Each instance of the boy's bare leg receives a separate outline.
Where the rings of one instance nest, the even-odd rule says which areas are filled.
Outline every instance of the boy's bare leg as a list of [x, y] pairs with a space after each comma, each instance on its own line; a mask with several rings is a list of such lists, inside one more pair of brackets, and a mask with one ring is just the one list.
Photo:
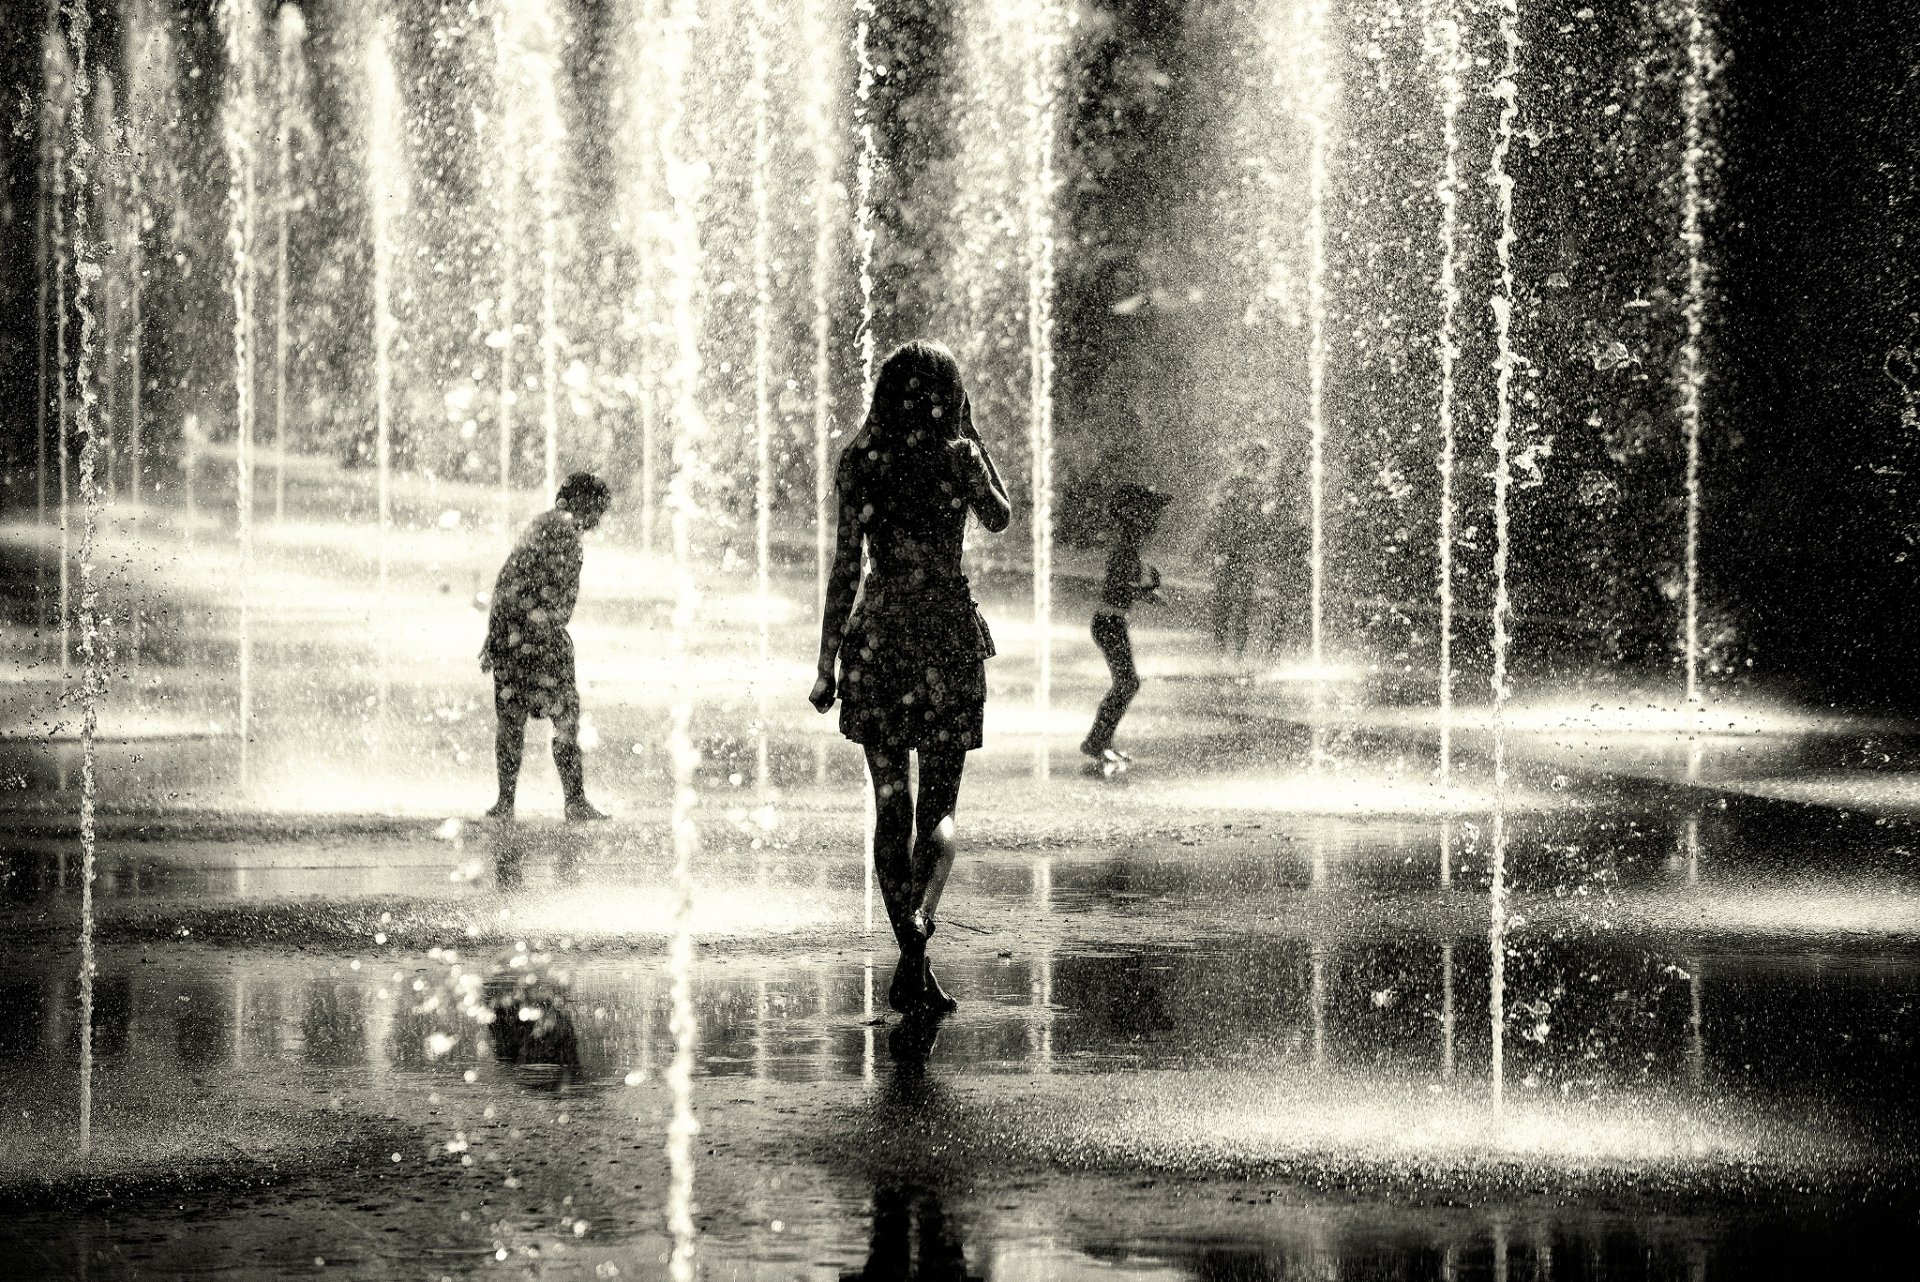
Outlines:
[[585, 796], [583, 758], [579, 742], [580, 710], [577, 692], [572, 692], [554, 709], [552, 717], [553, 732], [552, 755], [563, 790], [566, 818], [575, 821], [604, 819], [608, 816], [591, 805]]
[[512, 818], [516, 806], [517, 783], [523, 758], [526, 717], [524, 707], [501, 707], [496, 700], [497, 723], [495, 749], [498, 790], [496, 804], [485, 813], [491, 818]]

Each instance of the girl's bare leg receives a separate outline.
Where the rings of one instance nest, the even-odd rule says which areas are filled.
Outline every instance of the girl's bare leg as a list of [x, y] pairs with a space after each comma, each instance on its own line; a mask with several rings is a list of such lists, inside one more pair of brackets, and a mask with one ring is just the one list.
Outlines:
[[914, 882], [911, 851], [915, 806], [909, 787], [907, 749], [866, 745], [865, 750], [874, 790], [875, 809], [874, 848], [875, 872], [885, 906], [901, 955], [889, 992], [889, 1004], [902, 1012], [917, 1004], [924, 961], [924, 937], [911, 928]]
[[955, 832], [954, 813], [966, 758], [964, 750], [923, 750], [920, 755], [920, 783], [916, 809], [916, 832], [913, 856], [914, 892], [909, 903], [921, 912], [931, 925], [955, 858]]
[[[934, 932], [937, 909], [955, 858], [955, 831], [954, 814], [965, 758], [964, 750], [922, 750], [920, 757], [920, 780], [913, 862], [913, 888], [910, 925], [924, 950], [924, 940]], [[922, 963], [923, 1006], [933, 1010], [951, 1010], [958, 1004], [942, 990], [929, 964]]]

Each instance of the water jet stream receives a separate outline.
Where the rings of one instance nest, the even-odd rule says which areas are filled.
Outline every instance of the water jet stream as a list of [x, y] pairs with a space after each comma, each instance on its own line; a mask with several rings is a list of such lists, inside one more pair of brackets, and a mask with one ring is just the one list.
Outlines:
[[289, 3], [279, 8], [277, 33], [278, 57], [276, 131], [275, 358], [275, 398], [274, 425], [276, 454], [274, 515], [277, 523], [285, 520], [287, 437], [288, 296], [289, 292], [288, 252], [289, 222], [294, 202], [291, 173], [293, 122], [305, 92], [306, 76], [303, 50], [306, 28], [299, 6]]
[[223, 132], [229, 168], [227, 245], [231, 258], [230, 288], [234, 309], [236, 530], [239, 552], [237, 655], [239, 779], [243, 788], [249, 780], [252, 725], [251, 618], [253, 460], [256, 372], [254, 310], [256, 283], [254, 248], [256, 193], [256, 17], [253, 0], [223, 0], [220, 16], [227, 59], [227, 99]]
[[695, 1018], [691, 989], [694, 894], [693, 862], [699, 846], [694, 778], [699, 756], [691, 735], [693, 689], [686, 660], [701, 599], [692, 547], [693, 524], [698, 514], [695, 486], [703, 421], [697, 399], [700, 364], [697, 300], [700, 277], [699, 207], [706, 167], [679, 154], [693, 32], [701, 24], [697, 0], [673, 0], [660, 40], [662, 99], [659, 151], [668, 202], [667, 243], [671, 329], [677, 343], [674, 360], [665, 371], [674, 424], [673, 466], [669, 489], [675, 599], [672, 617], [672, 642], [677, 678], [668, 742], [673, 772], [671, 819], [674, 855], [675, 930], [669, 953], [675, 1050], [668, 1076], [675, 1108], [668, 1129], [670, 1184], [666, 1215], [673, 1242], [669, 1266], [674, 1282], [692, 1282], [696, 1242], [692, 1211], [694, 1167], [692, 1140], [699, 1128], [692, 1106]]
[[75, 380], [75, 428], [81, 440], [78, 480], [83, 519], [79, 558], [79, 616], [82, 675], [82, 783], [79, 822], [82, 860], [79, 1071], [80, 1075], [79, 1152], [84, 1159], [91, 1151], [94, 981], [95, 971], [93, 886], [96, 861], [95, 813], [97, 804], [96, 741], [100, 700], [106, 692], [105, 663], [110, 657], [98, 623], [93, 553], [102, 502], [96, 471], [99, 444], [91, 412], [95, 398], [92, 369], [95, 321], [90, 302], [90, 286], [102, 273], [91, 259], [88, 209], [91, 195], [88, 164], [94, 151], [86, 127], [87, 63], [91, 17], [87, 0], [73, 0], [67, 8], [73, 79], [67, 103], [71, 130], [70, 170], [73, 197], [74, 305], [80, 328]]
[[[832, 77], [820, 73], [811, 78], [812, 89], [806, 100], [807, 129], [815, 166], [812, 196], [815, 235], [812, 268], [812, 402], [814, 462], [814, 519], [816, 562], [816, 609], [824, 611], [832, 551], [832, 462], [830, 450], [832, 409], [830, 347], [831, 325], [830, 303], [835, 217], [833, 194], [836, 157], [832, 124]], [[807, 47], [818, 50], [829, 48], [825, 0], [805, 0], [803, 19]]]
[[[491, 16], [494, 42], [497, 137], [495, 149], [498, 225], [497, 253], [500, 265], [499, 298], [492, 337], [500, 355], [496, 406], [498, 461], [498, 522], [505, 538], [511, 542], [513, 535], [511, 503], [511, 469], [513, 449], [513, 407], [517, 398], [513, 383], [513, 358], [515, 291], [518, 256], [518, 192], [520, 177], [518, 160], [514, 87], [515, 61], [506, 17], [514, 0], [499, 0]], [[650, 486], [644, 498], [650, 501]]]
[[1325, 445], [1324, 394], [1327, 358], [1326, 251], [1326, 212], [1332, 96], [1326, 27], [1331, 15], [1329, 0], [1307, 0], [1302, 12], [1301, 54], [1304, 78], [1299, 114], [1308, 135], [1309, 209], [1305, 232], [1307, 264], [1308, 381], [1307, 424], [1309, 439], [1309, 486], [1311, 521], [1310, 566], [1310, 612], [1311, 664], [1317, 672], [1324, 668], [1325, 536]]
[[1438, 778], [1443, 788], [1450, 783], [1452, 766], [1455, 496], [1454, 491], [1457, 445], [1454, 411], [1456, 363], [1461, 351], [1456, 336], [1456, 319], [1460, 296], [1457, 275], [1458, 203], [1460, 182], [1458, 116], [1464, 101], [1463, 78], [1470, 65], [1464, 47], [1457, 0], [1450, 0], [1445, 16], [1436, 24], [1444, 161], [1436, 192], [1441, 214], [1439, 228], [1441, 254], [1438, 285], [1440, 312], [1437, 346], [1440, 373], [1438, 411], [1439, 447], [1436, 462], [1440, 483], [1437, 530], [1439, 630], [1439, 709]]
[[[875, 377], [876, 353], [872, 268], [877, 235], [874, 225], [873, 190], [878, 163], [876, 138], [869, 112], [877, 71], [869, 47], [872, 20], [878, 16], [874, 0], [854, 0], [854, 61], [858, 71], [853, 114], [855, 129], [859, 142], [856, 165], [856, 208], [854, 229], [858, 264], [857, 277], [862, 304], [857, 339], [862, 371], [862, 404], [870, 405]], [[873, 931], [876, 876], [874, 837], [876, 810], [871, 769], [863, 763], [865, 787], [864, 816], [864, 929]], [[863, 552], [862, 574], [864, 578], [869, 557]]]
[[1028, 278], [1027, 300], [1032, 528], [1033, 615], [1036, 643], [1034, 701], [1038, 731], [1036, 773], [1044, 779], [1049, 771], [1046, 736], [1051, 705], [1052, 650], [1053, 466], [1053, 422], [1055, 246], [1052, 207], [1056, 182], [1054, 164], [1059, 53], [1064, 40], [1064, 15], [1054, 0], [1036, 0], [1031, 16], [1026, 63], [1027, 147], [1026, 226]]
[[[384, 638], [385, 601], [388, 588], [391, 517], [391, 408], [393, 373], [392, 350], [398, 329], [392, 307], [392, 274], [397, 252], [395, 226], [404, 210], [406, 194], [402, 133], [404, 109], [391, 56], [392, 19], [384, 16], [376, 25], [365, 54], [369, 97], [367, 162], [373, 254], [378, 532], [377, 540], [379, 611], [382, 624], [374, 629], [376, 637]], [[378, 708], [384, 715], [389, 691], [383, 638], [379, 644]]]
[[[52, 172], [58, 165], [58, 119], [54, 114], [56, 69], [49, 30], [43, 43], [42, 70], [45, 90], [38, 127], [38, 175], [35, 220], [37, 288], [36, 324], [37, 371], [35, 429], [36, 451], [36, 530], [43, 535], [47, 524], [48, 408], [54, 391], [49, 379], [48, 320], [51, 277], [49, 216], [50, 194], [54, 181]], [[35, 556], [36, 620], [40, 636], [48, 635], [44, 558]], [[58, 441], [55, 448], [64, 448], [64, 441]]]
[[1700, 688], [1699, 569], [1702, 488], [1701, 479], [1702, 392], [1705, 379], [1702, 350], [1709, 271], [1705, 253], [1704, 218], [1712, 211], [1705, 186], [1708, 158], [1708, 82], [1713, 74], [1711, 44], [1700, 0], [1687, 0], [1684, 12], [1688, 55], [1682, 90], [1684, 133], [1681, 166], [1682, 188], [1681, 239], [1687, 254], [1687, 282], [1683, 309], [1685, 336], [1680, 353], [1679, 386], [1685, 457], [1685, 532], [1684, 555], [1685, 605], [1682, 640], [1685, 659], [1685, 700], [1697, 716], [1704, 699]]
[[[69, 392], [71, 372], [68, 350], [69, 276], [67, 217], [68, 167], [71, 162], [57, 123], [72, 113], [74, 100], [83, 92], [58, 33], [56, 8], [50, 8], [46, 40], [50, 51], [48, 88], [56, 124], [52, 131], [51, 201], [55, 291], [55, 362], [57, 374], [56, 461], [59, 551], [57, 644], [59, 668], [63, 683], [69, 674], [71, 637], [71, 574], [69, 446], [72, 405]], [[77, 255], [80, 242], [72, 240]]]
[[770, 786], [767, 725], [770, 718], [771, 621], [772, 599], [770, 580], [772, 479], [771, 327], [772, 323], [771, 231], [768, 183], [772, 160], [768, 118], [769, 76], [768, 26], [772, 23], [766, 0], [751, 0], [746, 18], [751, 68], [747, 96], [752, 122], [751, 206], [753, 215], [752, 254], [753, 306], [752, 310], [755, 473], [755, 520], [758, 714], [755, 733], [756, 788], [763, 801]]
[[1506, 815], [1509, 781], [1506, 754], [1505, 708], [1509, 695], [1507, 675], [1510, 640], [1508, 567], [1511, 543], [1509, 501], [1512, 484], [1511, 438], [1513, 414], [1512, 379], [1519, 362], [1511, 336], [1515, 287], [1512, 253], [1516, 239], [1513, 210], [1514, 182], [1507, 169], [1518, 112], [1518, 0], [1499, 0], [1499, 33], [1506, 55], [1492, 94], [1501, 106], [1488, 180], [1494, 194], [1499, 231], [1495, 246], [1499, 280], [1490, 302], [1496, 328], [1496, 409], [1492, 435], [1495, 537], [1491, 695], [1495, 807], [1492, 819], [1490, 910], [1492, 1061], [1492, 1103], [1497, 1114], [1504, 1104], [1504, 999], [1506, 915]]

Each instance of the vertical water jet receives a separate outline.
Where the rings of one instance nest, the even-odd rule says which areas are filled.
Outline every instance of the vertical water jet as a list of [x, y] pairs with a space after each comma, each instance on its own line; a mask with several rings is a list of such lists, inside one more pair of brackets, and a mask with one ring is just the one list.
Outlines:
[[871, 25], [878, 15], [875, 0], [853, 0], [854, 26], [854, 58], [858, 72], [853, 113], [854, 128], [858, 143], [855, 177], [855, 235], [861, 308], [856, 340], [861, 363], [863, 400], [870, 398], [875, 375], [876, 355], [872, 269], [877, 235], [874, 223], [873, 191], [878, 169], [877, 141], [871, 116], [871, 101], [876, 83], [876, 69], [870, 50]]
[[1325, 444], [1324, 395], [1327, 359], [1326, 246], [1326, 213], [1333, 88], [1326, 28], [1330, 18], [1330, 0], [1307, 0], [1302, 9], [1301, 56], [1304, 83], [1300, 92], [1299, 118], [1307, 133], [1308, 209], [1305, 231], [1308, 344], [1308, 389], [1306, 414], [1309, 443], [1310, 563], [1310, 629], [1311, 663], [1317, 677], [1324, 669], [1325, 559]]
[[[816, 608], [824, 611], [832, 550], [831, 367], [831, 291], [835, 245], [834, 179], [836, 160], [835, 135], [832, 125], [833, 79], [824, 73], [811, 77], [811, 89], [806, 100], [807, 133], [814, 165], [812, 192], [814, 239], [811, 280], [812, 296], [812, 436], [814, 459], [814, 520], [816, 563]], [[803, 19], [806, 46], [824, 51], [830, 44], [825, 0], [805, 0]]]
[[253, 457], [256, 378], [255, 305], [257, 272], [254, 258], [257, 156], [253, 145], [257, 123], [256, 78], [257, 14], [252, 0], [223, 0], [220, 17], [225, 43], [227, 77], [224, 136], [228, 167], [228, 249], [231, 257], [229, 286], [234, 309], [236, 530], [239, 553], [237, 649], [239, 757], [240, 782], [244, 788], [249, 780], [252, 721], [251, 621]]
[[657, 462], [660, 394], [657, 346], [663, 329], [660, 320], [660, 181], [657, 153], [658, 129], [656, 96], [644, 67], [649, 37], [641, 33], [651, 24], [658, 24], [657, 0], [640, 0], [629, 34], [626, 55], [633, 70], [629, 75], [625, 105], [623, 160], [633, 169], [630, 203], [633, 213], [627, 223], [638, 276], [633, 297], [631, 358], [640, 419], [639, 499], [641, 552], [652, 555], [656, 543], [658, 475]]
[[755, 783], [763, 799], [769, 786], [767, 723], [770, 717], [771, 596], [770, 573], [772, 502], [772, 425], [771, 376], [772, 307], [771, 224], [768, 183], [772, 159], [768, 117], [769, 73], [768, 29], [772, 18], [766, 0], [750, 0], [747, 16], [750, 74], [747, 92], [752, 134], [750, 201], [753, 219], [752, 244], [752, 377], [754, 424], [756, 601], [758, 667], [755, 684], [759, 702], [755, 736]]
[[496, 408], [498, 445], [499, 525], [506, 538], [512, 540], [511, 467], [513, 448], [513, 407], [517, 398], [513, 383], [513, 355], [515, 295], [518, 254], [518, 200], [519, 174], [513, 80], [516, 73], [508, 16], [516, 0], [498, 0], [491, 17], [495, 50], [496, 132], [494, 180], [498, 235], [496, 246], [500, 277], [496, 322], [489, 341], [500, 352]]
[[392, 18], [383, 17], [376, 25], [368, 43], [365, 64], [369, 92], [367, 126], [367, 170], [373, 258], [373, 324], [375, 359], [375, 445], [377, 477], [378, 587], [383, 599], [388, 586], [391, 515], [391, 486], [393, 350], [397, 329], [392, 300], [392, 278], [397, 252], [395, 228], [404, 209], [406, 188], [401, 134], [403, 107], [391, 55]]
[[287, 427], [289, 252], [289, 220], [296, 202], [292, 182], [292, 152], [296, 121], [301, 116], [306, 80], [303, 46], [306, 34], [305, 21], [297, 4], [282, 4], [277, 14], [277, 90], [275, 142], [276, 190], [274, 205], [276, 230], [275, 263], [274, 436], [277, 459], [275, 470], [274, 515], [277, 523], [285, 520], [286, 472], [288, 450]]
[[1026, 54], [1027, 165], [1025, 203], [1027, 242], [1027, 311], [1033, 606], [1036, 653], [1034, 697], [1039, 753], [1035, 766], [1043, 778], [1048, 770], [1046, 737], [1051, 706], [1053, 513], [1054, 253], [1053, 198], [1056, 185], [1054, 159], [1059, 54], [1064, 41], [1064, 15], [1055, 0], [1036, 0], [1031, 11]]
[[1685, 334], [1680, 353], [1679, 388], [1685, 464], [1684, 607], [1683, 634], [1686, 703], [1696, 721], [1703, 701], [1700, 685], [1699, 568], [1702, 493], [1701, 480], [1702, 397], [1704, 382], [1703, 339], [1710, 272], [1705, 250], [1704, 220], [1712, 210], [1705, 183], [1709, 156], [1709, 81], [1714, 73], [1711, 39], [1702, 10], [1703, 0], [1684, 0], [1683, 20], [1686, 28], [1687, 60], [1681, 95], [1684, 122], [1680, 237], [1687, 256], [1687, 277], [1683, 311]]
[[671, 819], [674, 853], [675, 928], [670, 954], [675, 1051], [668, 1075], [674, 1106], [667, 1133], [670, 1174], [667, 1221], [673, 1241], [668, 1270], [675, 1282], [692, 1282], [697, 1233], [692, 1219], [693, 1137], [699, 1129], [691, 1101], [695, 1018], [691, 995], [692, 927], [695, 888], [692, 869], [699, 842], [695, 772], [699, 758], [691, 733], [694, 690], [687, 660], [700, 602], [693, 548], [693, 526], [698, 515], [696, 481], [704, 422], [697, 398], [700, 363], [697, 301], [700, 273], [699, 207], [706, 175], [704, 163], [681, 154], [684, 105], [694, 30], [701, 24], [698, 0], [672, 0], [659, 44], [663, 110], [660, 122], [659, 153], [667, 203], [665, 231], [674, 358], [665, 372], [674, 428], [673, 465], [668, 498], [672, 534], [674, 599], [672, 640], [677, 686], [670, 715], [669, 750], [673, 772]]
[[1513, 207], [1514, 182], [1507, 169], [1518, 114], [1519, 70], [1518, 0], [1498, 0], [1499, 33], [1505, 56], [1492, 93], [1500, 108], [1488, 179], [1494, 198], [1499, 231], [1495, 244], [1498, 279], [1490, 304], [1496, 331], [1496, 405], [1492, 435], [1495, 544], [1493, 559], [1494, 588], [1492, 618], [1492, 725], [1495, 804], [1491, 827], [1490, 938], [1491, 961], [1490, 1012], [1492, 1027], [1492, 1100], [1496, 1113], [1504, 1107], [1504, 988], [1506, 916], [1506, 811], [1509, 783], [1506, 756], [1505, 708], [1509, 695], [1507, 679], [1510, 605], [1508, 570], [1511, 541], [1509, 503], [1512, 484], [1513, 377], [1519, 363], [1512, 336], [1514, 289], [1513, 248], [1516, 241]]
[[45, 42], [51, 149], [51, 235], [54, 265], [54, 313], [56, 392], [55, 464], [59, 555], [57, 644], [59, 669], [64, 682], [69, 672], [71, 639], [71, 565], [69, 449], [71, 413], [70, 382], [71, 370], [68, 351], [69, 277], [67, 211], [69, 154], [63, 132], [80, 90], [57, 24], [58, 7], [50, 7]]
[[1454, 587], [1457, 437], [1454, 408], [1456, 363], [1460, 353], [1456, 330], [1460, 291], [1457, 278], [1458, 207], [1460, 178], [1458, 116], [1464, 101], [1464, 77], [1470, 65], [1465, 51], [1458, 0], [1447, 0], [1445, 14], [1434, 24], [1444, 159], [1435, 194], [1440, 211], [1439, 315], [1437, 346], [1439, 373], [1437, 470], [1439, 477], [1437, 526], [1438, 666], [1438, 777], [1443, 788], [1451, 782], [1452, 763]]
[[89, 165], [93, 150], [86, 127], [87, 63], [91, 16], [87, 0], [72, 0], [66, 9], [72, 53], [72, 81], [67, 101], [71, 131], [70, 163], [73, 195], [74, 309], [80, 325], [74, 406], [75, 428], [81, 442], [78, 480], [83, 519], [79, 559], [79, 615], [82, 674], [82, 782], [79, 823], [82, 859], [82, 907], [80, 986], [80, 1079], [79, 1153], [84, 1159], [91, 1151], [92, 1039], [95, 970], [93, 885], [96, 859], [95, 815], [97, 802], [96, 747], [99, 702], [106, 689], [103, 660], [109, 659], [99, 625], [93, 556], [101, 499], [95, 471], [99, 446], [91, 411], [95, 397], [92, 366], [95, 319], [91, 309], [90, 288], [101, 272], [90, 256]]
[[[854, 226], [857, 261], [857, 278], [861, 302], [856, 341], [861, 364], [861, 405], [870, 405], [875, 376], [876, 354], [872, 270], [877, 235], [874, 225], [873, 190], [878, 166], [877, 143], [870, 113], [877, 72], [869, 47], [871, 25], [878, 13], [874, 0], [853, 0], [854, 28], [853, 55], [857, 73], [853, 118], [858, 142]], [[865, 787], [864, 816], [864, 927], [873, 930], [876, 874], [873, 832], [876, 814], [871, 769], [863, 764]], [[867, 558], [863, 552], [863, 575]]]
[[[48, 318], [51, 291], [50, 194], [53, 184], [52, 170], [58, 165], [57, 153], [59, 121], [53, 114], [55, 69], [50, 40], [43, 44], [42, 71], [44, 94], [39, 117], [36, 153], [38, 166], [35, 213], [37, 303], [35, 316], [37, 364], [35, 425], [36, 457], [36, 535], [43, 538], [47, 523], [48, 454], [47, 414], [54, 389], [49, 377]], [[35, 556], [36, 618], [40, 635], [48, 634], [44, 557]]]

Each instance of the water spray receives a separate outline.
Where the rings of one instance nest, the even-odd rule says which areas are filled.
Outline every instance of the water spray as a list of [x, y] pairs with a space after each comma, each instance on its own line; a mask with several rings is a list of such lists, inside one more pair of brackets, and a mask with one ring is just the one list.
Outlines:
[[1501, 106], [1488, 180], [1494, 194], [1499, 231], [1495, 246], [1499, 280], [1490, 302], [1496, 329], [1496, 409], [1492, 435], [1495, 537], [1491, 695], [1495, 800], [1491, 834], [1490, 935], [1491, 972], [1490, 991], [1492, 1104], [1497, 1114], [1504, 1106], [1504, 999], [1506, 915], [1506, 811], [1509, 783], [1506, 755], [1505, 707], [1509, 696], [1508, 671], [1510, 603], [1508, 569], [1511, 542], [1509, 504], [1512, 481], [1513, 376], [1519, 362], [1511, 336], [1515, 287], [1512, 253], [1516, 238], [1513, 209], [1514, 182], [1507, 168], [1518, 112], [1518, 0], [1499, 0], [1499, 32], [1506, 56], [1492, 94]]

